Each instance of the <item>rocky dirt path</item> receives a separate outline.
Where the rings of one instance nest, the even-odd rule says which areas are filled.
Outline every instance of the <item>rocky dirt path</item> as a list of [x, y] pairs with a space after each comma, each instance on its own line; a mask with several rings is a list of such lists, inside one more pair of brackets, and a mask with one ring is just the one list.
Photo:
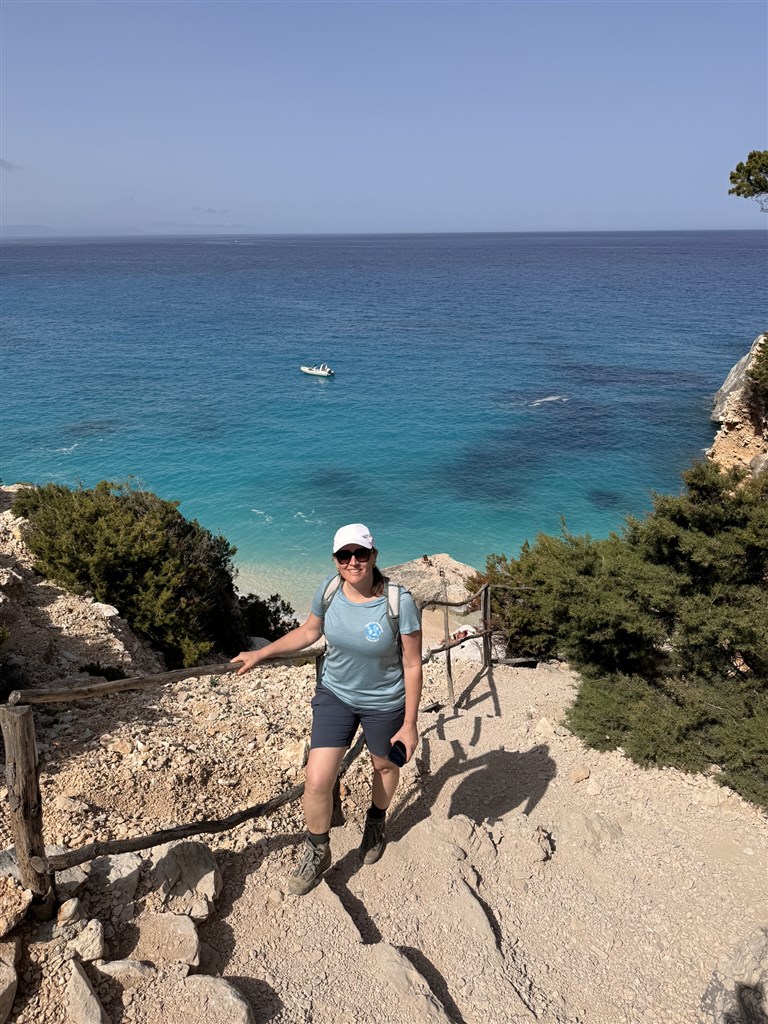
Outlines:
[[[213, 852], [223, 882], [213, 915], [190, 928], [199, 935], [199, 965], [191, 967], [171, 953], [150, 969], [132, 967], [115, 983], [110, 962], [146, 958], [147, 929], [163, 906], [148, 853], [135, 859], [134, 892], [121, 894], [96, 865], [81, 897], [83, 920], [75, 926], [21, 924], [0, 947], [0, 972], [15, 959], [19, 982], [9, 1019], [21, 1024], [76, 1024], [68, 987], [78, 958], [101, 1002], [102, 1024], [186, 1024], [193, 1015], [215, 1024], [239, 1021], [286, 1024], [515, 1023], [536, 1020], [556, 1024], [725, 1024], [727, 1011], [737, 1012], [737, 984], [751, 986], [732, 1022], [761, 1022], [757, 981], [768, 981], [768, 823], [766, 816], [707, 777], [638, 768], [619, 753], [590, 752], [560, 724], [578, 679], [560, 666], [481, 672], [471, 640], [454, 658], [459, 709], [447, 708], [444, 663], [427, 665], [424, 702], [443, 705], [423, 715], [421, 747], [406, 770], [390, 816], [390, 844], [380, 864], [361, 868], [356, 852], [370, 793], [364, 755], [349, 771], [342, 788], [346, 822], [331, 833], [335, 863], [319, 887], [302, 899], [283, 895], [283, 885], [302, 841], [299, 805], [204, 840]], [[265, 668], [243, 679], [202, 677], [152, 692], [36, 709], [46, 842], [70, 847], [226, 814], [267, 798], [298, 782], [306, 749], [313, 667]], [[0, 513], [0, 617], [11, 627], [9, 654], [18, 674], [45, 686], [89, 662], [123, 664], [133, 672], [153, 670], [154, 660], [114, 613], [69, 595], [33, 576], [15, 521]], [[224, 977], [244, 996], [243, 1016], [207, 1000], [204, 975]], [[104, 944], [86, 954], [85, 920], [100, 922]], [[0, 800], [0, 848], [10, 843], [5, 804]]]
[[332, 832], [336, 862], [323, 884], [302, 901], [279, 893], [299, 836], [269, 840], [262, 849], [222, 854], [227, 909], [202, 930], [224, 973], [238, 978], [267, 1020], [358, 1021], [450, 1020], [467, 1024], [537, 1020], [590, 1024], [642, 1022], [685, 1024], [708, 1019], [701, 1003], [716, 970], [726, 973], [738, 945], [767, 923], [768, 829], [764, 816], [708, 779], [667, 771], [643, 771], [619, 755], [591, 752], [557, 723], [573, 691], [573, 675], [556, 669], [496, 670], [492, 679], [476, 677], [476, 666], [463, 665], [466, 708], [425, 716], [421, 752], [404, 774], [404, 783], [391, 817], [391, 841], [383, 860], [374, 867], [360, 867], [356, 856], [362, 808], [356, 806], [346, 825]]

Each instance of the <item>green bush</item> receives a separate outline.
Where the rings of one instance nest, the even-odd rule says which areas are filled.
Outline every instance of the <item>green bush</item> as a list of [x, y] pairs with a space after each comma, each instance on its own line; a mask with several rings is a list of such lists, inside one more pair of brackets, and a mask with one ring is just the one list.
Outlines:
[[688, 771], [704, 771], [714, 764], [721, 769], [718, 780], [764, 808], [768, 808], [768, 689], [765, 682], [732, 677], [715, 681], [669, 677], [664, 680], [618, 674], [606, 675], [589, 667], [581, 667], [582, 680], [576, 699], [567, 716], [568, 725], [591, 746], [605, 750], [621, 746], [627, 755], [643, 765], [671, 766]]
[[745, 479], [740, 471], [724, 472], [705, 462], [684, 473], [685, 492], [678, 496], [654, 496], [652, 511], [643, 519], [628, 518], [622, 533], [597, 541], [563, 532], [560, 537], [540, 535], [532, 545], [525, 544], [518, 559], [489, 555], [485, 573], [469, 583], [473, 589], [485, 581], [497, 585], [492, 592], [492, 613], [513, 654], [568, 657], [580, 670], [583, 682], [570, 716], [571, 727], [588, 742], [603, 749], [620, 745], [638, 761], [698, 770], [714, 762], [724, 769], [720, 779], [768, 807], [768, 475]]
[[250, 594], [239, 597], [239, 606], [243, 619], [246, 633], [248, 637], [262, 637], [272, 641], [279, 638], [300, 624], [295, 617], [293, 608], [276, 594], [264, 599], [254, 594]]
[[117, 606], [130, 625], [164, 654], [170, 666], [191, 666], [215, 649], [234, 654], [243, 647], [246, 635], [233, 584], [232, 559], [236, 551], [223, 536], [215, 536], [194, 521], [187, 521], [178, 511], [177, 504], [130, 485], [101, 482], [92, 489], [70, 489], [55, 483], [19, 491], [13, 505], [13, 514], [30, 520], [30, 527], [26, 540], [35, 556], [37, 571], [78, 593], [89, 592], [96, 600]]
[[764, 338], [756, 353], [751, 367], [746, 373], [751, 386], [751, 395], [754, 403], [759, 413], [764, 418], [768, 416], [768, 343]]
[[571, 535], [564, 529], [561, 537], [540, 535], [533, 546], [525, 543], [518, 560], [491, 555], [483, 578], [470, 581], [471, 588], [485, 580], [501, 588], [511, 586], [513, 590], [497, 589], [492, 590], [492, 613], [496, 624], [506, 635], [508, 648], [516, 654], [541, 658], [556, 656], [588, 664], [592, 662], [610, 670], [634, 671], [653, 661], [666, 637], [664, 619], [669, 616], [670, 581], [664, 569], [645, 562], [616, 534], [603, 541]]

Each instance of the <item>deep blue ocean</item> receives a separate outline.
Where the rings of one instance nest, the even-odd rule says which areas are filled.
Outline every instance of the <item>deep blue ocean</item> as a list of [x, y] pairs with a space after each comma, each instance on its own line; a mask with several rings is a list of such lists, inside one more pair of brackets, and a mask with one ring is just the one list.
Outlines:
[[[766, 235], [763, 231], [111, 239], [7, 241], [2, 247], [2, 481], [92, 483], [131, 476], [237, 546], [240, 589], [282, 593], [301, 611], [329, 563], [332, 533], [344, 522], [361, 520], [372, 528], [385, 565], [440, 551], [481, 568], [489, 552], [517, 553], [524, 539], [562, 527], [601, 537], [650, 507], [650, 491], [678, 492], [681, 471], [712, 442], [711, 399], [731, 368], [765, 327]], [[324, 360], [337, 372], [332, 380], [307, 377], [298, 366]]]

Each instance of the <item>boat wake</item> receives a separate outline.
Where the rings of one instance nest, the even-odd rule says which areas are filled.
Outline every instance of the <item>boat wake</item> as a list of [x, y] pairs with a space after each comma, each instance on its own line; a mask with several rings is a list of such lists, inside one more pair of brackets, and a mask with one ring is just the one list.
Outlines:
[[567, 396], [559, 395], [553, 395], [535, 400], [530, 403], [531, 407], [539, 406], [548, 403], [556, 403], [554, 402], [564, 403], [569, 400]]

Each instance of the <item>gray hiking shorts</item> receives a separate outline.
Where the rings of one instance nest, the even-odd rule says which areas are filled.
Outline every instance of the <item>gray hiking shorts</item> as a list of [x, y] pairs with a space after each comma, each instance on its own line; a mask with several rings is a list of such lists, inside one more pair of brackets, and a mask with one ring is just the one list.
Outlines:
[[389, 752], [391, 739], [404, 724], [404, 706], [394, 710], [355, 710], [342, 701], [328, 689], [319, 684], [311, 703], [313, 714], [311, 747], [347, 748], [351, 745], [358, 726], [362, 725], [367, 747], [372, 754], [384, 758]]

